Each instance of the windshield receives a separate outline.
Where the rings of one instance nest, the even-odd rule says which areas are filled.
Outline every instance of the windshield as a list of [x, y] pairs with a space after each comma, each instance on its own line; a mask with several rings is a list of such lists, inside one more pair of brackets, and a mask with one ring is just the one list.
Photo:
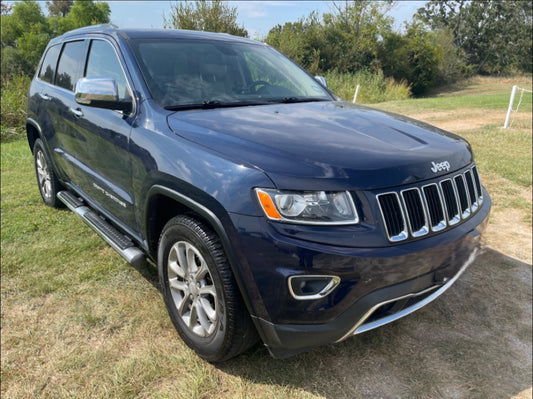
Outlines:
[[154, 40], [138, 39], [132, 41], [132, 47], [147, 85], [155, 102], [166, 109], [182, 109], [198, 107], [208, 108], [222, 106], [256, 105], [276, 102], [331, 101], [332, 97], [319, 83], [282, 54], [263, 44], [194, 40]]

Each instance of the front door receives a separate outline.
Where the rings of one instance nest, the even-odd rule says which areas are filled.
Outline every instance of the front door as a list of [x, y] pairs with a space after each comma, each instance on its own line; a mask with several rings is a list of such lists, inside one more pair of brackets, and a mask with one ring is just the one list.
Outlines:
[[119, 57], [112, 43], [106, 40], [93, 39], [86, 42], [85, 50], [79, 59], [80, 69], [69, 79], [61, 77], [64, 69], [71, 63], [67, 46], [77, 42], [66, 43], [59, 61], [56, 82], [59, 86], [63, 85], [63, 89], [57, 89], [61, 104], [60, 121], [56, 127], [56, 132], [58, 145], [56, 149], [57, 156], [75, 188], [83, 192], [84, 196], [93, 200], [94, 204], [116, 217], [130, 229], [138, 231], [134, 215], [133, 198], [131, 192], [131, 173], [129, 149], [130, 134], [134, 116], [117, 111], [86, 106], [76, 103], [74, 97], [75, 83], [80, 76], [91, 77], [97, 76], [113, 78], [118, 84], [120, 100], [131, 98], [131, 90]]

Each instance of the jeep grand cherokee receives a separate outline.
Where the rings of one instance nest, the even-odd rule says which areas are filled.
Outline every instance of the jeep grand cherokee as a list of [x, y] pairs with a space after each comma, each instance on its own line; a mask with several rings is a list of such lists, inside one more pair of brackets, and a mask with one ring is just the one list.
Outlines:
[[323, 344], [338, 342], [405, 316], [443, 294], [475, 259], [492, 202], [480, 182], [480, 178], [469, 144], [458, 136], [414, 120], [339, 100], [324, 84], [268, 45], [230, 35], [174, 30], [132, 30], [105, 25], [79, 29], [53, 39], [46, 48], [29, 91], [27, 137], [34, 156], [38, 186], [45, 204], [56, 207], [64, 202], [131, 264], [141, 264], [147, 257], [157, 264], [162, 294], [168, 313], [183, 341], [208, 361], [222, 361], [241, 353], [260, 339], [274, 357], [287, 357]]

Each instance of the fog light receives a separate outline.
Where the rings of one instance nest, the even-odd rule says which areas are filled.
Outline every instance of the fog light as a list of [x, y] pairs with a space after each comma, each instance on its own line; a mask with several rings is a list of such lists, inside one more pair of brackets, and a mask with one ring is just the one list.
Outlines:
[[323, 298], [333, 291], [339, 283], [341, 279], [337, 276], [321, 275], [300, 275], [289, 277], [288, 282], [290, 292], [293, 297], [298, 300], [311, 300]]

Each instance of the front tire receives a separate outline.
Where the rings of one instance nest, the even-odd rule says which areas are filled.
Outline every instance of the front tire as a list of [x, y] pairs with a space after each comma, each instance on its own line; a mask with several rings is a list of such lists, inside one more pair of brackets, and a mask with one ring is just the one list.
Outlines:
[[36, 139], [33, 149], [35, 172], [40, 193], [44, 203], [50, 207], [59, 208], [63, 205], [57, 197], [57, 193], [62, 190], [62, 187], [56, 176], [41, 139]]
[[160, 238], [158, 253], [158, 268], [162, 294], [170, 317], [176, 329], [184, 342], [200, 356], [208, 361], [217, 362], [224, 361], [241, 353], [257, 342], [257, 334], [237, 288], [234, 277], [217, 235], [199, 221], [189, 216], [182, 215], [173, 218], [165, 226]]

